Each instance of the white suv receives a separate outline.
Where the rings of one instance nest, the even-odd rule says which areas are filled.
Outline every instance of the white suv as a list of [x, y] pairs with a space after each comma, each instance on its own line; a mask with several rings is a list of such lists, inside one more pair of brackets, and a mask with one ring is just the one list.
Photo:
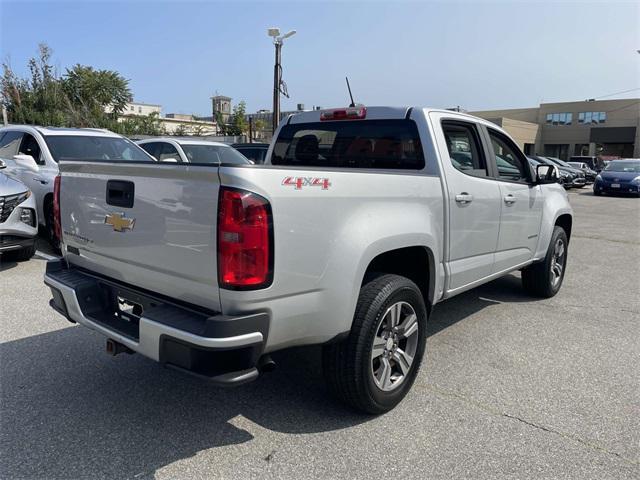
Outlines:
[[35, 238], [37, 234], [37, 222], [36, 207], [34, 197], [24, 184], [3, 174], [2, 171], [5, 167], [4, 162], [0, 159], [0, 254], [3, 259], [8, 257], [14, 260], [27, 260], [35, 254]]
[[23, 182], [32, 192], [35, 198], [39, 223], [46, 231], [50, 241], [57, 247], [54, 225], [53, 198], [54, 180], [58, 173], [58, 162], [61, 158], [93, 160], [118, 159], [118, 156], [131, 157], [137, 156], [147, 161], [149, 156], [132, 142], [117, 134], [101, 129], [79, 129], [17, 125], [0, 128], [0, 157], [6, 165], [4, 173]]

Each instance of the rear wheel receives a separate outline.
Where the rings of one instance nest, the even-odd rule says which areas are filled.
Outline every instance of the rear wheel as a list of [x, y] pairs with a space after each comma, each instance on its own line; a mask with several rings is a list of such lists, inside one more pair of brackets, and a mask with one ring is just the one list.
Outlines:
[[544, 260], [529, 266], [522, 270], [522, 281], [524, 289], [529, 293], [533, 295], [548, 298], [553, 297], [559, 291], [563, 281], [567, 262], [568, 241], [565, 230], [559, 226], [555, 226], [553, 232], [550, 244]]
[[426, 310], [421, 292], [415, 284], [407, 278], [395, 275], [383, 274], [370, 279], [361, 289], [351, 332], [345, 341], [325, 347], [323, 353], [323, 370], [330, 390], [342, 401], [359, 410], [373, 414], [385, 413], [395, 407], [407, 394], [415, 380], [424, 352], [426, 341]]

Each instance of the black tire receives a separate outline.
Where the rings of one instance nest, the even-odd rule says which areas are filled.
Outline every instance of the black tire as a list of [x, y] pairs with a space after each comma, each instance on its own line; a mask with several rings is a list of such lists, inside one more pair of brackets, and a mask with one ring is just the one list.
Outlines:
[[34, 243], [34, 245], [5, 253], [3, 257], [8, 260], [19, 261], [26, 261], [32, 258], [35, 254], [36, 248]]
[[[416, 378], [425, 351], [427, 314], [423, 297], [418, 287], [411, 280], [397, 275], [379, 274], [371, 277], [361, 288], [357, 304], [351, 331], [348, 338], [341, 342], [325, 346], [323, 350], [323, 372], [330, 391], [340, 400], [358, 410], [371, 414], [382, 414], [394, 408], [407, 394]], [[412, 361], [403, 379], [390, 391], [385, 391], [377, 385], [372, 366], [379, 360], [372, 360], [373, 345], [374, 339], [385, 325], [385, 315], [391, 306], [399, 304], [410, 306], [416, 314], [418, 330], [411, 335], [412, 347], [416, 349]], [[392, 362], [398, 370], [401, 366], [391, 357], [386, 363]]]
[[[566, 270], [568, 250], [568, 241], [566, 233], [562, 227], [555, 225], [550, 243], [545, 257], [543, 261], [533, 264], [523, 269], [521, 273], [523, 287], [529, 294], [540, 297], [547, 298], [555, 296], [561, 288]], [[562, 242], [563, 248], [563, 253], [561, 258], [557, 258], [557, 246], [558, 242]], [[562, 267], [559, 276], [557, 274], [557, 264], [553, 264], [556, 268], [552, 274], [552, 262], [556, 262], [556, 258]]]
[[603, 193], [597, 190], [594, 190], [593, 192], [594, 196], [601, 196], [602, 194]]

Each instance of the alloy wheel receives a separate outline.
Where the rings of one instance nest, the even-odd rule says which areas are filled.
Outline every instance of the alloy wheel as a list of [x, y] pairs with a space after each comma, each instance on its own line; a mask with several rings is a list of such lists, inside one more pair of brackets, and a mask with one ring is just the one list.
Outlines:
[[371, 358], [371, 368], [375, 385], [383, 391], [391, 391], [398, 387], [409, 374], [417, 349], [419, 324], [415, 310], [409, 303], [401, 301], [395, 303], [388, 308], [382, 317], [373, 340]]

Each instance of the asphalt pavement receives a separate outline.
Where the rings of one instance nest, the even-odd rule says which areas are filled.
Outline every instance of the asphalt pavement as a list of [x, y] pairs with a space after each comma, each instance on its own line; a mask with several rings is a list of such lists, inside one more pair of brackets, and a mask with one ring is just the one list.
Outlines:
[[589, 188], [569, 193], [575, 213], [567, 273], [561, 292], [553, 299], [539, 300], [523, 294], [518, 273], [510, 275], [438, 305], [430, 320], [426, 359], [411, 394], [393, 411], [380, 417], [363, 416], [347, 409], [329, 397], [322, 380], [318, 348], [286, 350], [274, 356], [279, 368], [253, 383], [233, 389], [216, 389], [137, 355], [107, 356], [102, 336], [69, 323], [47, 305], [51, 295], [42, 282], [46, 253], [45, 243], [39, 243], [43, 255], [24, 263], [0, 262], [0, 477], [4, 479], [41, 478], [295, 478], [361, 478], [446, 479], [489, 478], [636, 479], [640, 478], [640, 199], [594, 197]]

